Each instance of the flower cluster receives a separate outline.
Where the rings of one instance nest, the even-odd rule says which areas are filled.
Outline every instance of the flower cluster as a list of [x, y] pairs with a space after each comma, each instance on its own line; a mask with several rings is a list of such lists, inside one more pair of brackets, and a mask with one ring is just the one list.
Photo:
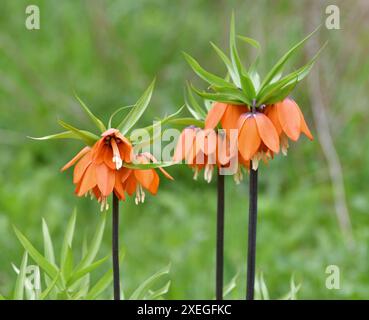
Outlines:
[[205, 121], [205, 128], [214, 128], [220, 123], [227, 133], [231, 129], [237, 128], [238, 132], [238, 150], [240, 154], [240, 163], [244, 164], [252, 161], [253, 169], [257, 170], [260, 159], [267, 163], [271, 159], [281, 150], [286, 156], [288, 145], [288, 138], [294, 141], [297, 141], [302, 131], [310, 140], [314, 139], [306, 123], [303, 115], [299, 107], [295, 101], [290, 98], [287, 98], [280, 102], [258, 108], [250, 108], [247, 106], [228, 105], [223, 103], [215, 103], [209, 112]]
[[[63, 171], [75, 165], [74, 169], [73, 182], [76, 186], [75, 193], [79, 196], [90, 194], [91, 197], [95, 197], [101, 205], [101, 210], [107, 210], [109, 206], [107, 200], [108, 196], [113, 192], [121, 200], [125, 200], [125, 192], [129, 195], [136, 193], [135, 203], [144, 202], [145, 196], [144, 189], [148, 190], [151, 194], [156, 194], [159, 186], [159, 177], [154, 169], [132, 169], [123, 167], [123, 163], [131, 163], [134, 158], [134, 163], [146, 164], [155, 159], [148, 153], [134, 155], [130, 141], [125, 137], [116, 129], [110, 129], [101, 134], [102, 138], [97, 141], [92, 147], [85, 147], [70, 161], [61, 169]], [[167, 178], [173, 179], [164, 169], [159, 168]]]

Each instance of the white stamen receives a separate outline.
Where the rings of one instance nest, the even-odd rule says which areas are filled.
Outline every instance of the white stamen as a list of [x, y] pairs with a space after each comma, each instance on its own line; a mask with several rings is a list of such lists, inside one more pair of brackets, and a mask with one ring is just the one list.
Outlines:
[[106, 211], [109, 209], [109, 205], [107, 201], [107, 197], [101, 197], [99, 201], [101, 200], [100, 210], [101, 212]]
[[144, 192], [142, 187], [139, 183], [136, 188], [136, 192], [135, 203], [137, 205], [140, 203], [144, 203], [145, 199], [145, 192]]
[[287, 156], [287, 150], [289, 146], [288, 139], [288, 137], [283, 133], [281, 136], [280, 141], [282, 154], [285, 156]]
[[194, 174], [193, 179], [196, 180], [197, 180], [199, 172], [199, 168], [197, 167], [195, 167], [193, 171], [194, 171]]
[[239, 166], [237, 171], [235, 175], [234, 173], [234, 180], [236, 184], [240, 184], [243, 179], [243, 174], [240, 166]]
[[112, 159], [113, 163], [115, 163], [116, 167], [116, 170], [118, 170], [122, 167], [123, 163], [123, 162], [119, 155], [114, 155]]
[[212, 179], [213, 169], [213, 165], [209, 164], [208, 163], [205, 167], [204, 176], [205, 182], [206, 180], [209, 184], [210, 183]]
[[259, 154], [255, 155], [252, 159], [252, 168], [255, 172], [258, 168], [260, 158]]

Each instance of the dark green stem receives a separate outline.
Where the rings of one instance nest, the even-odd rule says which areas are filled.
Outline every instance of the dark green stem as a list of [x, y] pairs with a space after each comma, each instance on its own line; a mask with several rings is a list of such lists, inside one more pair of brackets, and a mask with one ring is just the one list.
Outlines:
[[256, 240], [257, 218], [257, 204], [258, 182], [258, 171], [252, 169], [252, 161], [250, 161], [250, 171], [249, 194], [249, 213], [248, 236], [248, 247], [247, 270], [247, 287], [246, 300], [253, 300], [254, 298], [255, 269], [256, 255]]
[[112, 220], [112, 254], [113, 272], [114, 294], [114, 300], [120, 300], [120, 279], [119, 256], [119, 200], [117, 196], [113, 193], [113, 197]]
[[220, 175], [220, 169], [218, 169], [217, 184], [217, 219], [216, 242], [216, 300], [223, 300], [223, 276], [224, 270], [223, 272], [224, 258], [224, 175]]

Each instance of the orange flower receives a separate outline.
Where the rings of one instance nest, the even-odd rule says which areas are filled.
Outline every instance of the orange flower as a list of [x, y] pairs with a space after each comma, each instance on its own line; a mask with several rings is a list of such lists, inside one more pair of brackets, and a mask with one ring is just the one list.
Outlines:
[[282, 101], [272, 105], [266, 107], [265, 113], [272, 122], [277, 131], [280, 140], [282, 152], [286, 155], [288, 146], [288, 138], [294, 141], [297, 141], [302, 131], [310, 140], [313, 140], [313, 137], [306, 123], [303, 115], [299, 107], [295, 101], [291, 98], [287, 98]]
[[273, 125], [272, 121], [267, 116], [260, 112], [249, 112], [241, 115], [238, 122], [239, 135], [238, 136], [238, 145], [239, 151], [244, 161], [248, 161], [252, 160], [253, 164], [253, 169], [257, 169], [259, 160], [262, 159], [266, 161], [269, 158], [273, 157], [274, 153], [279, 153], [279, 139], [277, 131]]
[[227, 134], [230, 129], [237, 129], [237, 125], [239, 117], [244, 113], [248, 112], [249, 108], [245, 105], [235, 105], [217, 102], [215, 102], [212, 107], [209, 111], [205, 120], [205, 129], [213, 129], [217, 126], [220, 121], [222, 128], [226, 130]]
[[173, 158], [174, 162], [181, 162], [184, 158], [186, 162], [194, 171], [194, 179], [196, 180], [200, 171], [205, 168], [204, 178], [207, 182], [211, 182], [214, 167], [222, 164], [219, 162], [217, 144], [218, 137], [214, 130], [210, 129], [202, 129], [191, 125], [183, 130], [179, 138]]
[[122, 188], [122, 176], [121, 168], [124, 162], [131, 163], [132, 144], [116, 129], [110, 129], [102, 134], [102, 138], [96, 142], [92, 148], [88, 147], [83, 148], [78, 154], [61, 169], [63, 171], [76, 164], [74, 170], [73, 182], [76, 186], [75, 192], [78, 196], [82, 196], [88, 193], [95, 196], [101, 205], [101, 210], [108, 209], [107, 197], [114, 191], [119, 199], [125, 199], [124, 192]]
[[204, 168], [204, 178], [209, 184], [211, 181], [214, 168], [227, 167], [230, 165], [231, 161], [237, 154], [236, 144], [232, 145], [229, 140], [229, 136], [218, 133], [211, 129], [202, 129], [191, 125], [183, 130], [179, 138], [173, 158], [174, 162], [179, 162], [185, 159], [185, 161], [194, 171], [194, 179], [196, 180], [200, 171]]
[[[157, 193], [160, 181], [159, 176], [154, 169], [134, 169], [124, 168], [121, 170], [121, 175], [120, 180], [122, 183], [122, 189], [126, 191], [130, 196], [136, 191], [135, 203], [137, 204], [141, 202], [143, 203], [145, 199], [145, 194], [144, 189], [148, 190], [151, 194], [155, 195]], [[135, 163], [143, 164], [147, 164], [151, 161], [155, 164], [156, 160], [150, 153], [142, 153], [135, 156]], [[164, 169], [159, 167], [159, 169], [169, 180], [174, 180]]]

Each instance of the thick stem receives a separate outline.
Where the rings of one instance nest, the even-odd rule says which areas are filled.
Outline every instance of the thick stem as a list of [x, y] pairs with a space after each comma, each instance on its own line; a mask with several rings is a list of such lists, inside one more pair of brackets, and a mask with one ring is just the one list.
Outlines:
[[217, 219], [216, 242], [216, 300], [223, 300], [223, 281], [224, 249], [224, 175], [220, 175], [220, 169], [218, 169], [217, 184]]
[[113, 193], [113, 198], [112, 221], [112, 252], [113, 272], [114, 294], [114, 300], [120, 300], [120, 279], [119, 256], [119, 200], [117, 196]]
[[247, 270], [247, 287], [246, 300], [253, 300], [254, 298], [255, 267], [256, 255], [256, 240], [257, 218], [257, 204], [258, 182], [258, 171], [252, 169], [252, 161], [250, 161], [250, 171], [249, 194], [249, 214], [248, 237], [248, 247]]

